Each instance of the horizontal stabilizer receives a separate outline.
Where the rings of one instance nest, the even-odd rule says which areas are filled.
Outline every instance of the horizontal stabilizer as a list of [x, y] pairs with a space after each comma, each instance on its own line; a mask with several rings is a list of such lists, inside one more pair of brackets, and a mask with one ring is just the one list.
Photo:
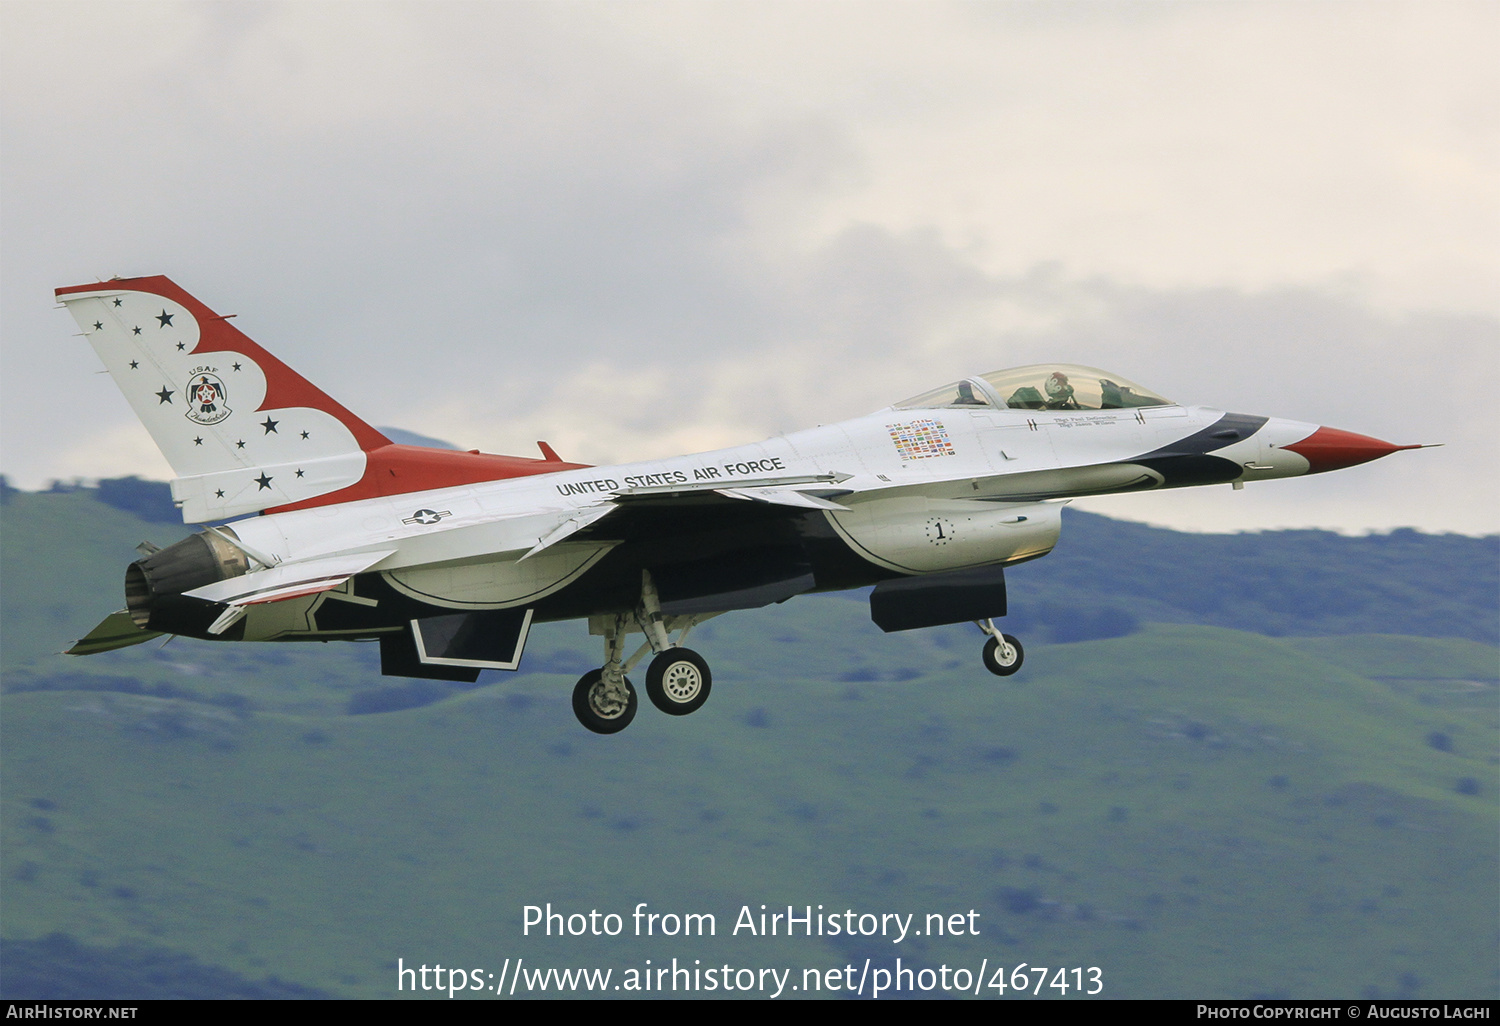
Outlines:
[[368, 458], [363, 451], [348, 453], [289, 463], [260, 465], [178, 478], [171, 482], [172, 499], [181, 507], [184, 523], [196, 523], [224, 519], [309, 499], [344, 487], [364, 474]]
[[122, 610], [111, 614], [84, 637], [64, 652], [70, 655], [89, 655], [135, 645], [159, 636], [161, 632], [143, 629], [136, 626], [128, 611]]
[[396, 550], [388, 550], [342, 554], [281, 564], [271, 568], [255, 571], [188, 591], [187, 596], [217, 603], [242, 606], [280, 601], [330, 590], [392, 554]]

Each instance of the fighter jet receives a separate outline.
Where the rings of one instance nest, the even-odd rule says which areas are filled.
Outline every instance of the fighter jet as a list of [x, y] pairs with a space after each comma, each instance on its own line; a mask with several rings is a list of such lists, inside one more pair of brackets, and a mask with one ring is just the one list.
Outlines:
[[1292, 477], [1350, 467], [1409, 447], [1318, 425], [1179, 404], [1111, 372], [1071, 364], [1034, 365], [986, 373], [932, 389], [862, 417], [725, 449], [603, 468], [566, 461], [542, 441], [539, 459], [396, 445], [164, 276], [69, 286], [56, 292], [174, 470], [171, 493], [185, 521], [204, 528], [166, 549], [143, 544], [125, 574], [125, 606], [68, 651], [88, 655], [167, 634], [219, 641], [375, 640], [384, 674], [474, 683], [482, 669], [516, 670], [535, 622], [582, 619], [603, 642], [603, 664], [578, 680], [571, 701], [582, 726], [602, 735], [623, 730], [638, 712], [637, 691], [626, 675], [649, 653], [645, 682], [650, 703], [671, 716], [691, 714], [708, 700], [712, 679], [708, 662], [683, 644], [695, 626], [724, 612], [759, 607], [807, 593], [871, 587], [872, 620], [888, 633], [972, 621], [985, 636], [981, 662], [994, 675], [1011, 675], [1023, 666], [1022, 644], [994, 623], [1007, 612], [1004, 568], [1047, 555], [1059, 539], [1061, 507], [1073, 497]]

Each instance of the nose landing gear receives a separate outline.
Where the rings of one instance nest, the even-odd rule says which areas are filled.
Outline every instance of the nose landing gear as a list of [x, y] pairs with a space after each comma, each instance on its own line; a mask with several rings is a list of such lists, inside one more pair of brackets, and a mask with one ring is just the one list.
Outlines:
[[989, 637], [983, 648], [982, 660], [986, 669], [997, 676], [1008, 676], [1017, 672], [1021, 667], [1024, 660], [1024, 653], [1021, 643], [1013, 636], [1001, 633], [990, 618], [984, 621], [976, 621], [976, 626]]

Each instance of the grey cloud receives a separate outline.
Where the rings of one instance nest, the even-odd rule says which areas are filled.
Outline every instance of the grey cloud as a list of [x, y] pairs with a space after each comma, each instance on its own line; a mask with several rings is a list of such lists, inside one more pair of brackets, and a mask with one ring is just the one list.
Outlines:
[[[2, 228], [5, 471], [31, 479], [107, 425], [134, 422], [49, 298], [51, 288], [101, 275], [167, 273], [367, 418], [432, 432], [431, 414], [457, 442], [530, 448], [530, 422], [572, 418], [623, 455], [652, 437], [782, 430], [858, 414], [966, 373], [1055, 360], [1099, 364], [1180, 400], [1297, 417], [1403, 440], [1455, 440], [1493, 457], [1496, 319], [1437, 312], [1378, 313], [1356, 288], [1316, 282], [1276, 289], [1145, 287], [1074, 270], [1088, 261], [1007, 240], [1013, 253], [1032, 253], [1030, 271], [1003, 275], [934, 227], [820, 221], [833, 202], [866, 184], [872, 171], [855, 129], [815, 106], [748, 108], [682, 72], [670, 51], [618, 40], [571, 5], [435, 5], [433, 18], [387, 18], [412, 8], [380, 6], [343, 34], [307, 21], [334, 7], [212, 4], [163, 9], [183, 20], [121, 27], [138, 59], [123, 61], [104, 34], [83, 35], [68, 61], [50, 68], [6, 35]], [[79, 398], [64, 411], [56, 400], [64, 387]]]

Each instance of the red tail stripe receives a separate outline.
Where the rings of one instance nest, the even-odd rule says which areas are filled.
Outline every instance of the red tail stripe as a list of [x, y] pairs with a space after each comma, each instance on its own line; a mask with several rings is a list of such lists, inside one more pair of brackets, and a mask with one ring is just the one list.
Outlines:
[[586, 469], [589, 465], [541, 460], [511, 456], [474, 453], [391, 444], [369, 453], [366, 472], [360, 481], [346, 488], [299, 502], [267, 509], [268, 514], [372, 498], [577, 469]]
[[187, 309], [198, 322], [201, 336], [192, 353], [233, 352], [243, 354], [260, 366], [266, 378], [267, 392], [260, 410], [302, 407], [319, 409], [336, 417], [350, 430], [360, 447], [368, 452], [392, 444], [390, 440], [297, 373], [165, 276], [151, 276], [60, 288], [56, 295], [117, 289], [152, 294], [174, 302]]

